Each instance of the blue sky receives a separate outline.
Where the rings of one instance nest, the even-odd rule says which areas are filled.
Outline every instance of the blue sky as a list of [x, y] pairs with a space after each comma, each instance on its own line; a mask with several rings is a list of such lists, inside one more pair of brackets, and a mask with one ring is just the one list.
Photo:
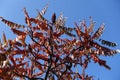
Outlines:
[[[86, 19], [86, 21], [89, 21], [89, 17], [92, 16], [93, 20], [97, 23], [95, 24], [96, 28], [100, 25], [100, 24], [105, 23], [105, 31], [103, 34], [102, 38], [108, 40], [113, 41], [118, 43], [119, 45], [116, 49], [120, 49], [120, 37], [119, 38], [120, 30], [119, 32], [120, 28], [120, 0], [0, 0], [0, 16], [2, 16], [6, 19], [19, 23], [24, 24], [24, 16], [23, 9], [25, 6], [30, 15], [31, 16], [35, 17], [37, 13], [36, 10], [37, 9], [41, 10], [47, 3], [50, 3], [50, 5], [47, 12], [45, 16], [49, 19], [51, 18], [52, 13], [56, 12], [57, 16], [62, 12], [67, 18], [67, 25], [72, 26], [74, 26], [74, 22], [78, 22], [81, 20]], [[103, 58], [107, 60], [107, 62], [111, 67], [112, 68], [111, 71], [108, 70], [103, 67], [99, 67], [96, 63], [96, 65], [90, 64], [90, 65], [87, 71], [89, 74], [94, 75], [95, 79], [101, 78], [99, 79], [102, 80], [120, 80], [120, 69], [119, 71], [120, 65], [120, 55], [118, 54], [112, 57], [109, 57]], [[8, 39], [14, 37], [11, 37], [12, 34], [7, 26], [0, 22], [0, 38], [3, 30], [6, 34]]]

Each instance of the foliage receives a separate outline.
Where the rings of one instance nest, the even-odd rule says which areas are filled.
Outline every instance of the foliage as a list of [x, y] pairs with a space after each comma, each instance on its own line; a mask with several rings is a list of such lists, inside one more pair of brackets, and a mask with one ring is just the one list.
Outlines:
[[[65, 25], [66, 19], [62, 14], [57, 18], [55, 13], [54, 12], [50, 21], [45, 18], [44, 15], [45, 14], [48, 7], [48, 4], [40, 13], [37, 9], [38, 15], [34, 18], [29, 16], [29, 15], [26, 9], [24, 7], [25, 21], [26, 25], [21, 25], [10, 21], [5, 19], [2, 17], [0, 17], [1, 21], [10, 27], [12, 32], [17, 36], [14, 40], [8, 40], [7, 41], [6, 36], [3, 31], [3, 35], [2, 42], [0, 42], [0, 78], [6, 80], [12, 80], [17, 78], [22, 79], [38, 80], [36, 79], [45, 80], [54, 80], [56, 79], [61, 80], [65, 79], [66, 80], [73, 80], [77, 79], [84, 80], [92, 80], [94, 76], [88, 76], [85, 72], [85, 70], [90, 62], [91, 61], [93, 61], [101, 66], [103, 66], [108, 69], [112, 69], [107, 65], [105, 60], [100, 59], [100, 56], [112, 56], [118, 52], [116, 50], [112, 50], [106, 47], [107, 46], [111, 47], [115, 47], [117, 43], [115, 43], [101, 39], [100, 38], [104, 30], [104, 26], [103, 24], [96, 30], [98, 31], [94, 31], [94, 24], [95, 24], [91, 18], [90, 19], [90, 26], [87, 26], [85, 21], [83, 20], [79, 26], [76, 22], [74, 28], [68, 27]], [[77, 66], [79, 66], [82, 68], [82, 72], [78, 71], [74, 71]], [[30, 38], [30, 42], [27, 42], [28, 38]], [[97, 40], [101, 42], [101, 43], [97, 42]]]

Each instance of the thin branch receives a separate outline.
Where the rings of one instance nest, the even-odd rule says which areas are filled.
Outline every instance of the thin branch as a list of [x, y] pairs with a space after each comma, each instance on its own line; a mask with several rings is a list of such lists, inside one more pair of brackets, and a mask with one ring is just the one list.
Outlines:
[[50, 58], [48, 60], [48, 68], [45, 76], [45, 80], [47, 80], [49, 74], [52, 64], [53, 51], [53, 44], [52, 46], [53, 40], [52, 42], [53, 36], [53, 31], [52, 26], [48, 26], [50, 27], [50, 37], [48, 43], [49, 41], [50, 50], [51, 48]]

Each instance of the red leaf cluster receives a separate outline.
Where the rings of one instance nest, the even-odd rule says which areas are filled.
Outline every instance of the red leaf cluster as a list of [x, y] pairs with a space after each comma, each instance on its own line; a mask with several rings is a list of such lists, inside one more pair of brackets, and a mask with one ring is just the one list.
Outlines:
[[[100, 26], [96, 32], [95, 33], [93, 29], [94, 27], [94, 23], [91, 18], [90, 25], [88, 28], [85, 21], [82, 21], [80, 25], [79, 26], [76, 22], [75, 24], [75, 28], [68, 27], [65, 25], [66, 19], [62, 14], [57, 18], [56, 14], [54, 12], [51, 19], [51, 21], [47, 20], [44, 16], [49, 5], [45, 5], [47, 6], [40, 12], [38, 12], [37, 18], [30, 17], [27, 11], [24, 7], [25, 20], [25, 24], [26, 22], [27, 26], [21, 25], [18, 24], [7, 20], [1, 17], [1, 21], [10, 26], [12, 32], [17, 35], [15, 39], [13, 40], [7, 40], [5, 35], [3, 32], [3, 38], [1, 43], [0, 41], [0, 79], [8, 80], [12, 80], [18, 78], [23, 79], [38, 80], [36, 79], [47, 80], [54, 80], [56, 79], [61, 80], [65, 79], [66, 80], [78, 79], [85, 80], [91, 80], [94, 78], [91, 76], [87, 76], [89, 75], [85, 74], [85, 70], [88, 66], [92, 59], [95, 63], [97, 63], [101, 66], [103, 66], [108, 69], [110, 69], [110, 68], [106, 63], [106, 61], [99, 58], [100, 55], [105, 56], [111, 56], [118, 52], [116, 50], [112, 50], [106, 47], [108, 45], [110, 47], [115, 47], [116, 45], [115, 43], [100, 39], [99, 39], [102, 34], [104, 29], [104, 25]], [[82, 73], [80, 73], [80, 71], [73, 69], [74, 68], [72, 67], [77, 68], [78, 66], [82, 68]], [[98, 40], [102, 42], [105, 46], [96, 42], [96, 40]]]

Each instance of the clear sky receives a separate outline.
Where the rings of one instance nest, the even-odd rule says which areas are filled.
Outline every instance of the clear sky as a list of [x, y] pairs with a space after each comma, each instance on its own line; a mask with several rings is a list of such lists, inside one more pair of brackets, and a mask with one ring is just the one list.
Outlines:
[[[101, 23], [105, 23], [105, 31], [103, 34], [102, 38], [110, 41], [117, 42], [119, 45], [116, 49], [120, 49], [120, 37], [119, 38], [120, 32], [120, 0], [0, 0], [0, 16], [2, 16], [6, 19], [11, 20], [18, 23], [24, 24], [24, 16], [23, 9], [25, 6], [30, 15], [31, 16], [35, 17], [37, 13], [36, 10], [37, 9], [41, 10], [47, 3], [50, 3], [48, 10], [45, 16], [49, 19], [51, 18], [52, 13], [56, 12], [57, 16], [62, 12], [67, 18], [67, 25], [72, 26], [74, 26], [74, 22], [78, 22], [81, 20], [86, 19], [86, 21], [89, 21], [89, 17], [92, 16], [93, 20], [96, 22], [95, 27], [96, 25], [96, 29]], [[88, 74], [93, 75], [95, 79], [96, 80], [99, 78], [101, 80], [120, 80], [120, 54], [118, 54], [112, 57], [103, 58], [107, 60], [107, 64], [109, 64], [110, 65], [112, 69], [110, 71], [104, 68], [105, 67], [100, 67], [96, 64], [97, 65], [90, 64], [89, 68], [87, 70]], [[9, 29], [9, 28], [4, 25], [4, 24], [0, 22], [0, 38], [3, 30], [6, 34], [8, 39], [9, 38], [13, 38], [11, 36], [12, 34]]]

